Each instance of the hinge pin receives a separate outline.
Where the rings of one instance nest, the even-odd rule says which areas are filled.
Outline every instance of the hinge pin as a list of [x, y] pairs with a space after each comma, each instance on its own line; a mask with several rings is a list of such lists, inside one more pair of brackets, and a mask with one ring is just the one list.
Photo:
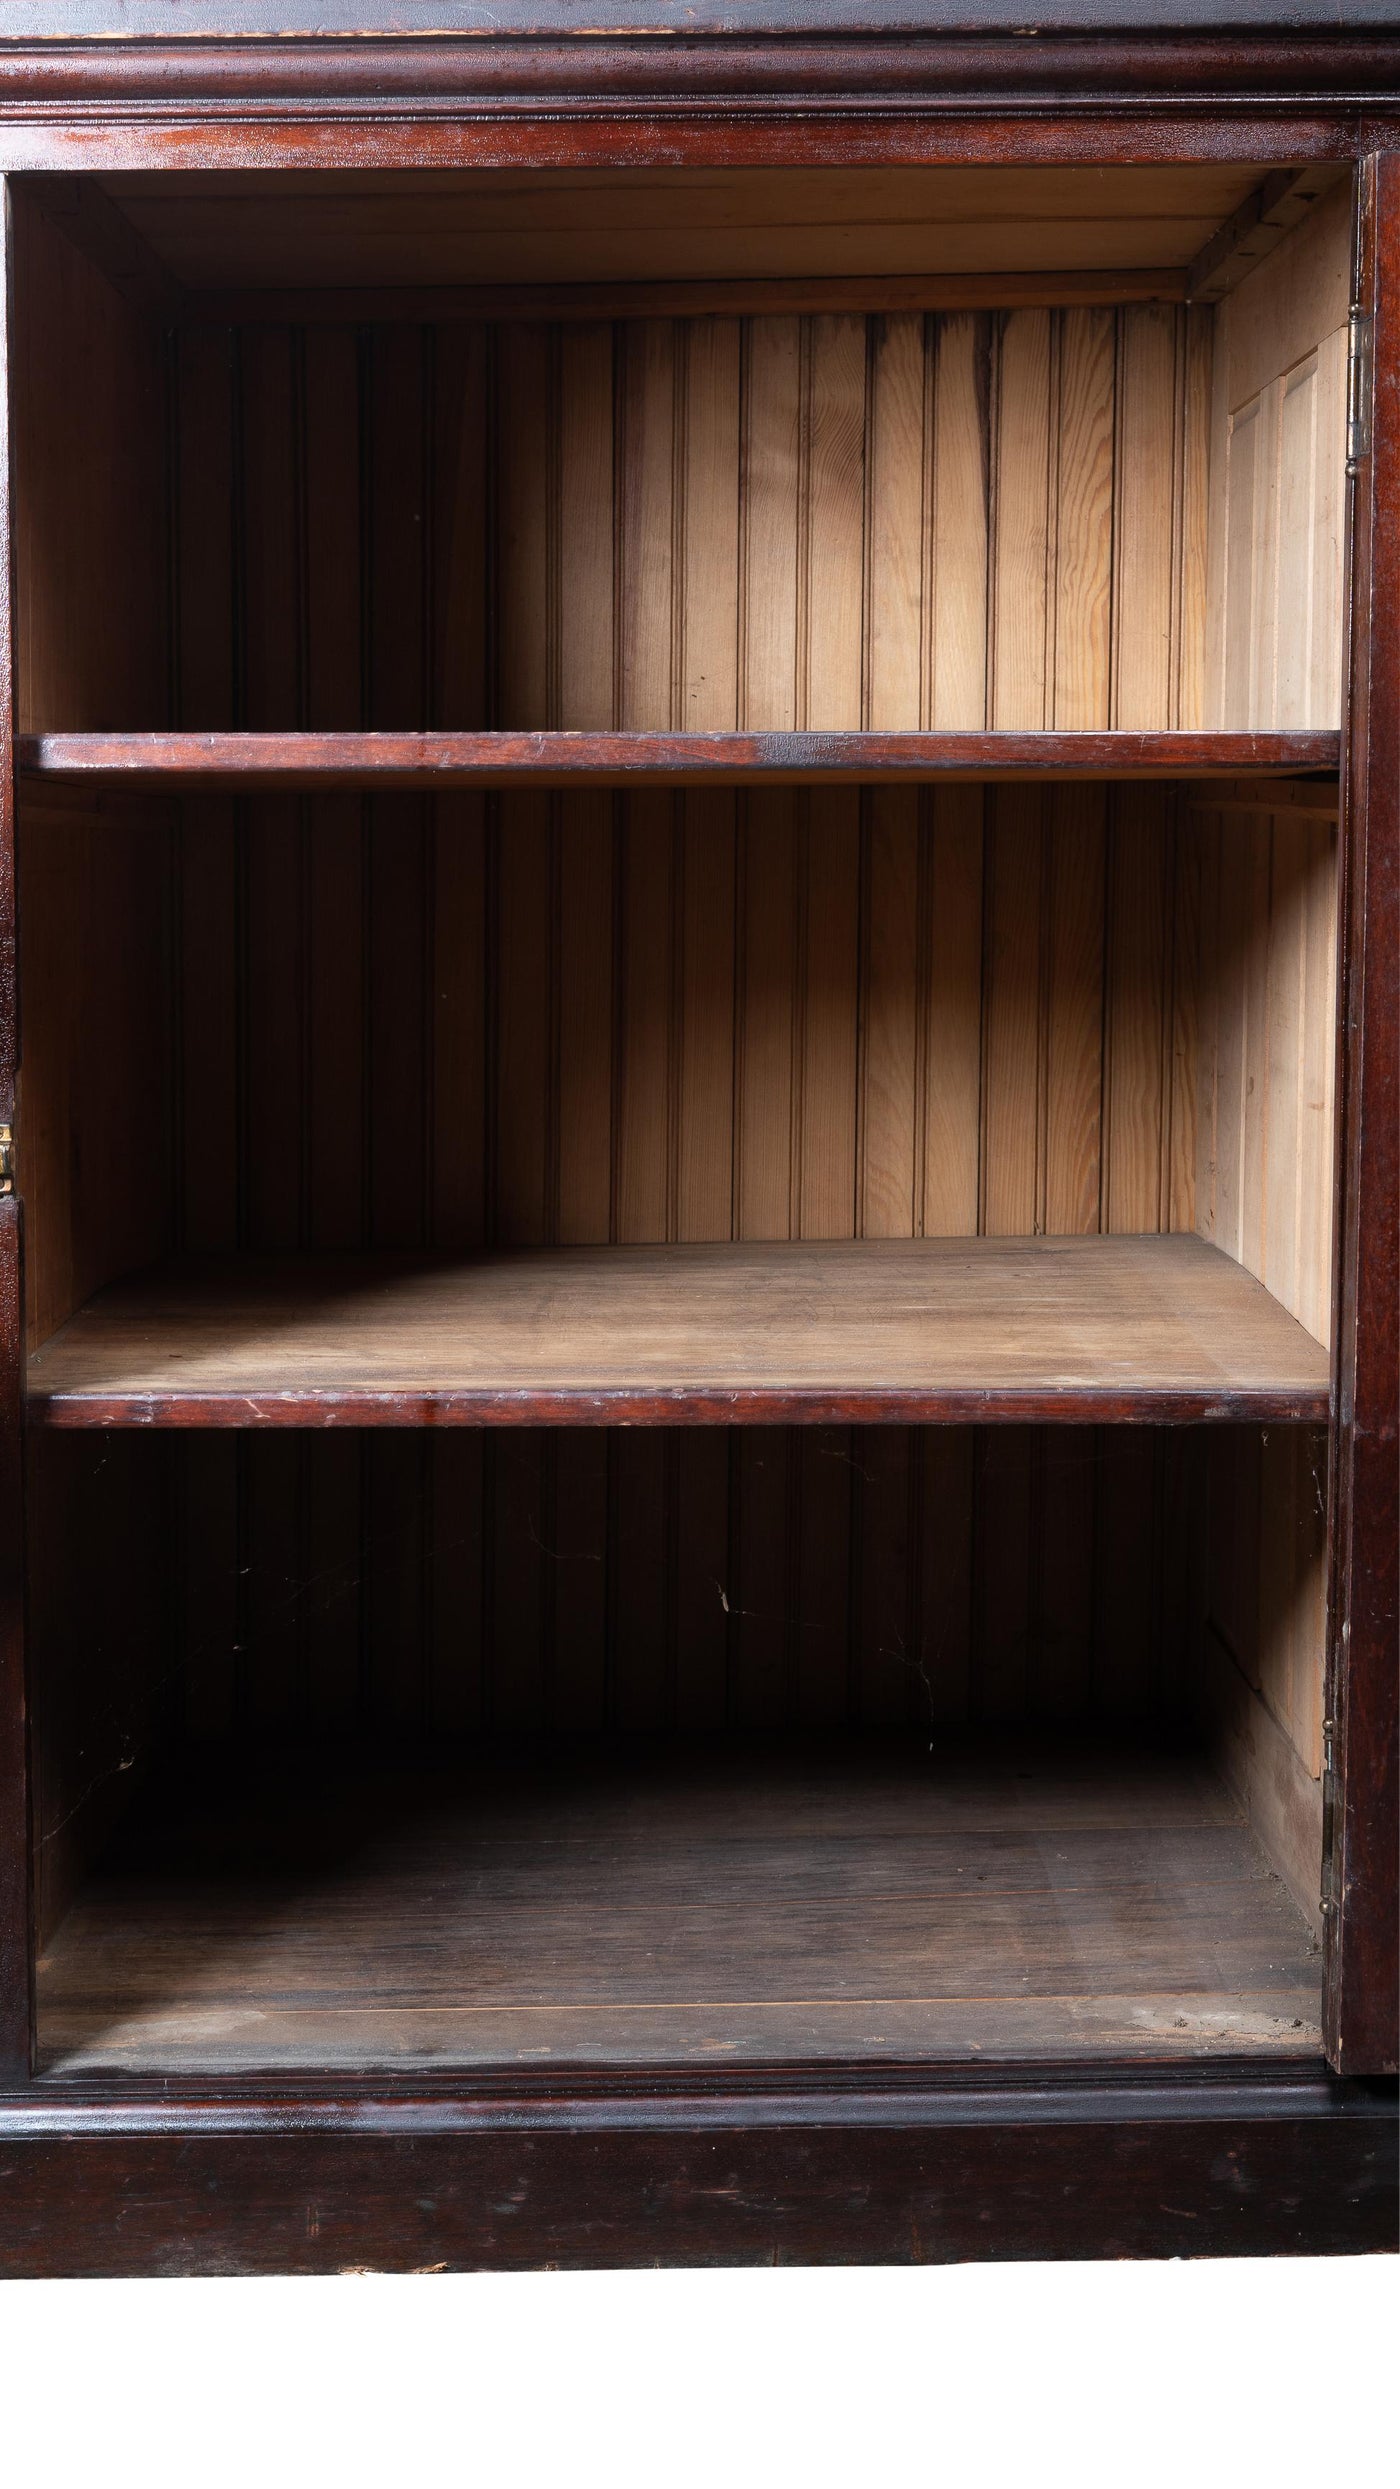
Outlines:
[[1346, 473], [1354, 477], [1371, 452], [1372, 358], [1373, 321], [1359, 304], [1351, 307], [1349, 322]]
[[14, 1149], [12, 1124], [0, 1124], [0, 1196], [12, 1194], [14, 1186]]

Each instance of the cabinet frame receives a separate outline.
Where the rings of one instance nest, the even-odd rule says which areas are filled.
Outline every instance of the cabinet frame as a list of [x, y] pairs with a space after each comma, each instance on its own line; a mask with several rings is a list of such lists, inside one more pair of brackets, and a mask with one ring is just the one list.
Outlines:
[[[1314, 2065], [947, 2075], [814, 2071], [810, 2078], [457, 2078], [439, 2085], [189, 2086], [187, 2093], [32, 2082], [34, 1958], [23, 1626], [22, 1208], [0, 1173], [0, 2128], [6, 2144], [0, 2271], [330, 2270], [345, 2265], [911, 2260], [980, 2256], [1355, 2251], [1392, 2243], [1395, 2037], [1397, 1172], [1400, 783], [1400, 544], [1382, 516], [1400, 506], [1400, 44], [1394, 33], [1067, 36], [813, 35], [799, 7], [770, 9], [762, 36], [429, 38], [166, 42], [143, 37], [111, 43], [104, 0], [69, 0], [62, 37], [0, 43], [0, 172], [23, 175], [183, 167], [692, 164], [1350, 161], [1360, 168], [1356, 300], [1373, 345], [1355, 416], [1349, 504], [1349, 702], [1343, 737], [1340, 1119], [1329, 1592], [1332, 1859], [1325, 1954], [1328, 2073]], [[0, 322], [0, 1127], [12, 1121], [17, 1053], [6, 319]], [[10, 293], [9, 182], [5, 180], [4, 308]], [[519, 2214], [491, 2211], [514, 2187]]]

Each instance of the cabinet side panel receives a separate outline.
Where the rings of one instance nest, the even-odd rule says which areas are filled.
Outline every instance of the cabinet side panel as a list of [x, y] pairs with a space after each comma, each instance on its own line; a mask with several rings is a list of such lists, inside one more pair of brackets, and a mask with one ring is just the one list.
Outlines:
[[1352, 192], [1340, 181], [1283, 243], [1223, 300], [1217, 312], [1210, 448], [1211, 472], [1206, 723], [1224, 728], [1329, 727], [1340, 722], [1343, 627], [1343, 512]]
[[89, 259], [20, 190], [15, 197], [14, 442], [17, 707], [22, 729], [158, 726], [167, 720], [165, 649], [165, 416], [162, 339], [157, 328], [122, 299]]
[[1323, 1346], [1331, 1340], [1332, 1200], [1336, 1090], [1335, 983], [1338, 872], [1335, 804], [1327, 789], [1301, 787], [1268, 795], [1238, 789], [1224, 809], [1207, 793], [1191, 813], [1203, 851], [1200, 1029], [1203, 1110], [1198, 1120], [1196, 1228], [1251, 1271]]

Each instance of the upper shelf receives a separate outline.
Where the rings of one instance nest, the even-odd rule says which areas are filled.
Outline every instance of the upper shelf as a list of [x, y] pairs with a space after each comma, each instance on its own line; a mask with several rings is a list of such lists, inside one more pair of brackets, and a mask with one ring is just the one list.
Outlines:
[[1316, 1420], [1328, 1413], [1326, 1351], [1239, 1264], [1194, 1235], [571, 1247], [458, 1257], [228, 1258], [180, 1263], [105, 1290], [29, 1359], [30, 1415], [48, 1425], [306, 1426], [671, 1423]]
[[197, 791], [219, 786], [310, 791], [350, 786], [429, 791], [451, 784], [543, 787], [587, 782], [634, 785], [840, 784], [1065, 777], [1146, 780], [1335, 772], [1340, 764], [1340, 735], [1333, 729], [1276, 732], [956, 732], [940, 733], [796, 732], [675, 734], [660, 732], [313, 732], [49, 733], [19, 739], [19, 767], [38, 779]]

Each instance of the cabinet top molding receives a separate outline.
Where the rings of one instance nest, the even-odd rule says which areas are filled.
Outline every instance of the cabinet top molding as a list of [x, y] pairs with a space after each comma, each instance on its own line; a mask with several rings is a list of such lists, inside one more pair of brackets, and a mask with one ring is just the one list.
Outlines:
[[1176, 34], [1185, 30], [1335, 33], [1400, 26], [1400, 0], [1220, 0], [1104, 0], [1038, 0], [1028, 25], [1026, 0], [728, 0], [628, 0], [609, 9], [597, 0], [7, 0], [1, 45], [87, 41], [372, 38], [633, 37], [650, 35], [749, 39], [787, 35], [828, 38], [912, 35]]

